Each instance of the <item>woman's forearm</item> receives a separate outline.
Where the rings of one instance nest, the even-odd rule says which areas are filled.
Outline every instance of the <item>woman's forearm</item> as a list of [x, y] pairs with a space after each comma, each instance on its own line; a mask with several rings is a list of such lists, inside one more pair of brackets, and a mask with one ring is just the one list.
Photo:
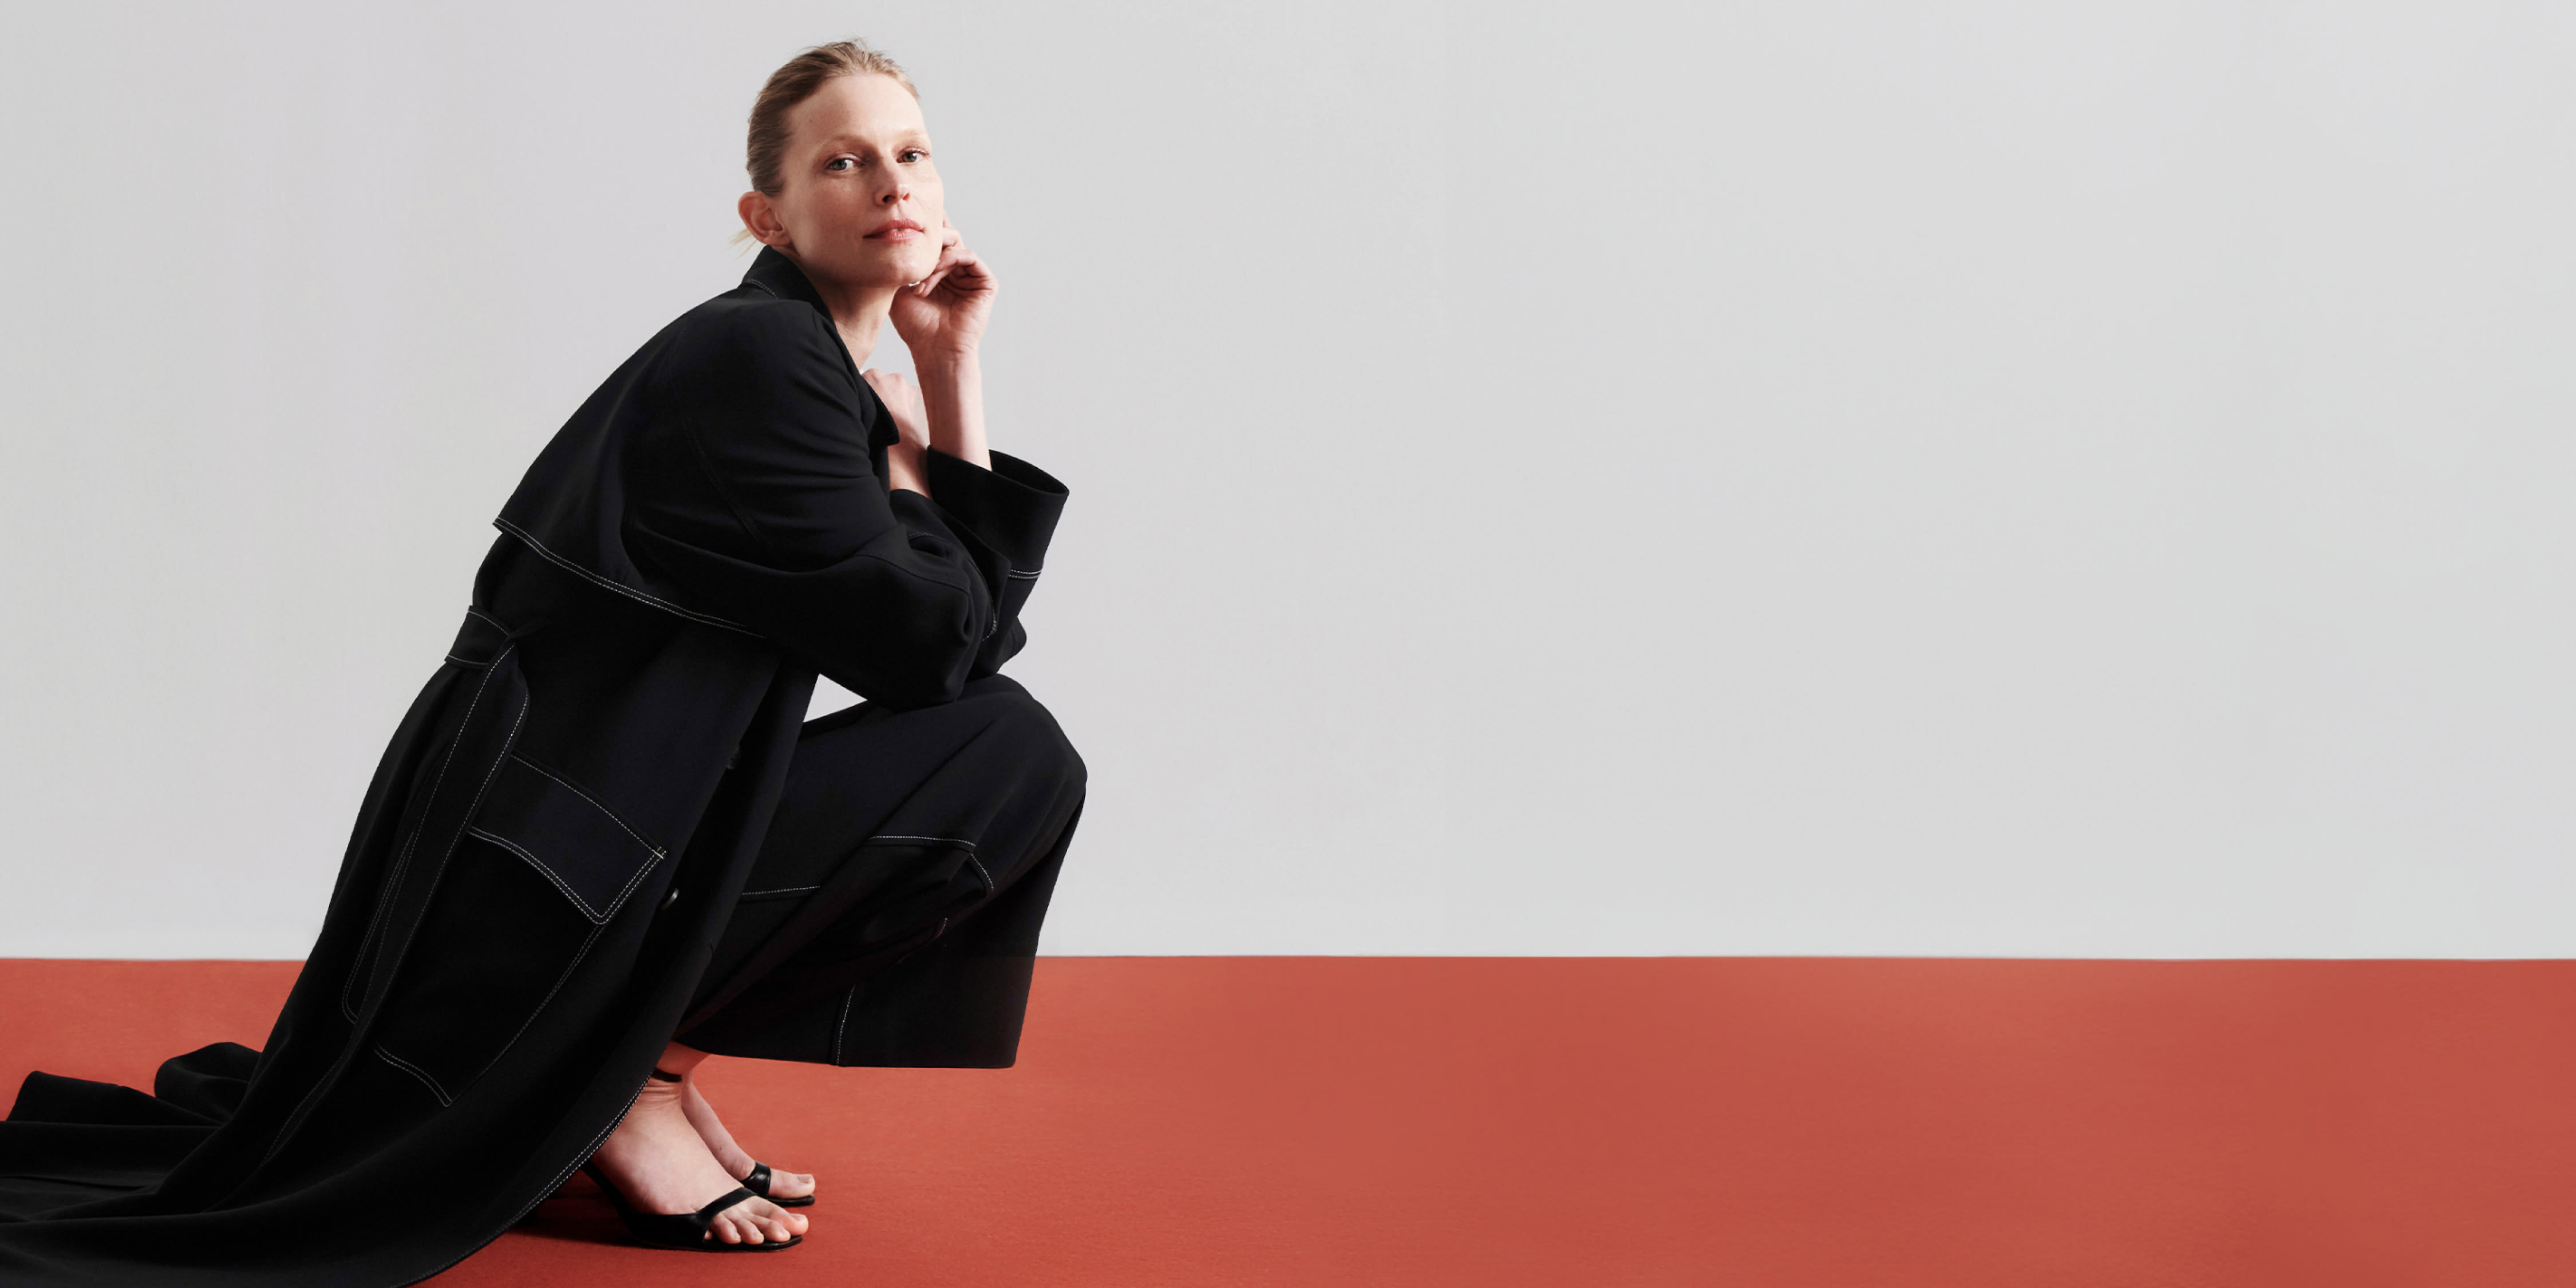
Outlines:
[[979, 358], [971, 351], [963, 355], [924, 362], [916, 355], [915, 367], [925, 408], [931, 445], [946, 454], [985, 469], [991, 468], [985, 429]]

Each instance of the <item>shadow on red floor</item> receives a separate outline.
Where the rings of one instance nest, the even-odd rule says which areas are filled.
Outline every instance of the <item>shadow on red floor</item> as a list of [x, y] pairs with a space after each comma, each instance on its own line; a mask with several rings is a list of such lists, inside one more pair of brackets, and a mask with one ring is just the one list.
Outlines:
[[[1042, 960], [1019, 1068], [1007, 1071], [840, 1070], [750, 1061], [711, 1061], [706, 1082], [737, 1135], [766, 1160], [822, 1177], [807, 1243], [754, 1261], [631, 1248], [596, 1195], [571, 1192], [435, 1283], [459, 1285], [1219, 1285], [1947, 1285], [2545, 1286], [2576, 1285], [2576, 962], [2104, 962], [1833, 959], [1054, 959]], [[0, 961], [0, 1087], [32, 1068], [146, 1085], [160, 1058], [219, 1038], [258, 1044], [294, 973], [293, 963]]]

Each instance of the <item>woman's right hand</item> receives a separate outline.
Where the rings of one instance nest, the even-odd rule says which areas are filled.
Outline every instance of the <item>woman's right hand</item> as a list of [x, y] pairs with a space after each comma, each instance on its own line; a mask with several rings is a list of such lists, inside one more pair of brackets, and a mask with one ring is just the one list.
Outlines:
[[900, 440], [888, 448], [888, 487], [910, 489], [927, 497], [925, 450], [929, 445], [928, 421], [920, 390], [901, 374], [871, 368], [860, 373], [893, 416]]

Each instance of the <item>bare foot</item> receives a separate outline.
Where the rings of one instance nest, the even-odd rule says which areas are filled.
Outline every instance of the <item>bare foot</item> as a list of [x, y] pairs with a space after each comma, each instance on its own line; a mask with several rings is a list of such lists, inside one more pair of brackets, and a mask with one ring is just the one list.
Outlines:
[[[681, 1085], [683, 1090], [682, 1107], [688, 1120], [716, 1161], [731, 1175], [738, 1179], [748, 1176], [758, 1161], [736, 1143], [698, 1087], [693, 1071]], [[780, 1171], [773, 1168], [769, 1183], [772, 1197], [795, 1198], [815, 1193], [815, 1181], [813, 1175]]]
[[[738, 1186], [738, 1178], [727, 1173], [708, 1149], [682, 1109], [682, 1083], [648, 1079], [625, 1118], [600, 1147], [592, 1159], [632, 1206], [647, 1213], [690, 1213]], [[707, 1237], [726, 1243], [782, 1242], [807, 1230], [807, 1219], [754, 1196], [721, 1210], [713, 1218]]]

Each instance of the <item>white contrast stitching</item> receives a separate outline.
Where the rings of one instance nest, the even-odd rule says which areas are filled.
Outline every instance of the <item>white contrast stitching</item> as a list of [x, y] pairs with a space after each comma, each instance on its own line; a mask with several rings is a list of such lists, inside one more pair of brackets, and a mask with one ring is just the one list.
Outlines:
[[1034, 579], [1040, 575], [1042, 569], [1023, 570], [1013, 569], [1007, 573], [1008, 577]]
[[[361, 942], [356, 956], [363, 959], [370, 944], [376, 940], [428, 819], [424, 816], [420, 825], [404, 838], [401, 850], [379, 890], [377, 909]], [[488, 668], [458, 723], [457, 735], [450, 742], [427, 799], [434, 800], [482, 695], [495, 672]], [[343, 991], [342, 1010], [353, 1023], [358, 1017], [358, 990], [363, 980], [354, 970]], [[505, 644], [491, 661], [495, 664], [515, 648], [515, 641]], [[373, 975], [374, 963], [370, 959], [366, 974]]]
[[[428, 901], [435, 896], [439, 885], [443, 879], [445, 862], [452, 857], [455, 845], [468, 832], [473, 831], [470, 820], [479, 812], [479, 805], [493, 778], [498, 772], [507, 756], [503, 760], [496, 760], [466, 809], [467, 822], [445, 847], [446, 855], [441, 861], [442, 867], [432, 875], [429, 893], [424, 896], [422, 917], [425, 917]], [[416, 935], [420, 927], [420, 918], [415, 918], [411, 927], [401, 945], [394, 949], [394, 953], [392, 971], [399, 972], [404, 958], [407, 954], [411, 938]], [[502, 742], [505, 748], [515, 745], [517, 733], [523, 725], [529, 704], [523, 702], [521, 710], [515, 718], [509, 733]], [[283, 1144], [284, 1132], [279, 1135], [279, 1143]], [[513, 645], [504, 647], [503, 654], [507, 652]], [[442, 765], [441, 780], [443, 780], [445, 766]], [[460, 741], [464, 726], [460, 725]], [[452, 760], [454, 748], [452, 744], [450, 750]], [[277, 1146], [272, 1146], [272, 1156]], [[408, 862], [408, 854], [406, 854], [404, 862]], [[479, 701], [480, 690], [478, 689], [477, 697]], [[468, 717], [472, 712], [469, 706]], [[433, 798], [435, 794], [435, 788], [433, 788]], [[297, 1122], [294, 1126], [301, 1126]], [[380, 949], [380, 954], [385, 950]]]
[[655, 849], [653, 862], [639, 867], [609, 906], [608, 914], [613, 916], [615, 912], [627, 899], [645, 875], [657, 868], [664, 855], [663, 851]]
[[451, 654], [445, 654], [446, 660], [471, 668], [481, 668], [489, 665], [489, 661], [474, 661]]
[[468, 826], [468, 835], [501, 846], [521, 858], [534, 868], [580, 909], [587, 920], [595, 924], [605, 923], [607, 915], [593, 909], [568, 883], [531, 852], [516, 843], [478, 827]]
[[738, 897], [740, 899], [812, 892], [823, 888], [819, 885], [742, 892]]
[[660, 850], [653, 850], [654, 861], [638, 868], [605, 910], [593, 910], [590, 904], [571, 888], [567, 882], [533, 853], [512, 841], [478, 827], [468, 826], [468, 834], [506, 848], [533, 866], [581, 910], [587, 919], [596, 924], [603, 924], [611, 918], [645, 874], [656, 868], [665, 854]]
[[966, 857], [968, 862], [975, 870], [985, 886], [988, 895], [997, 889], [997, 884], [976, 856], [970, 852]]
[[[598, 1132], [588, 1148], [578, 1154], [574, 1161], [564, 1166], [549, 1183], [536, 1192], [537, 1196], [475, 1249], [486, 1246], [501, 1233], [513, 1228], [566, 1181], [573, 1172], [590, 1159], [598, 1147], [631, 1110], [642, 1089], [640, 1082], [635, 1092], [630, 1094], [629, 1102], [616, 1118]], [[461, 1262], [470, 1252], [453, 1259], [433, 1272], [432, 1276]]]
[[423, 1083], [443, 1107], [451, 1106], [454, 1100], [440, 1085], [434, 1077], [419, 1067], [391, 1053], [379, 1042], [373, 1046], [373, 1053], [381, 1059], [412, 1075]]
[[832, 1053], [835, 1066], [839, 1065], [843, 1057], [843, 1047], [846, 1029], [847, 1018], [858, 987], [855, 985], [845, 994], [844, 1001], [836, 1027]]
[[601, 802], [580, 787], [513, 752], [510, 758], [571, 791], [607, 816], [641, 845], [653, 852], [657, 859], [664, 854], [663, 849], [651, 842]]
[[[496, 777], [506, 760], [516, 758], [514, 753], [505, 753], [504, 758], [495, 762], [469, 803], [465, 816], [466, 822], [460, 833], [474, 830], [471, 821], [479, 815], [480, 803], [488, 792], [489, 785]], [[514, 720], [510, 733], [504, 743], [505, 748], [515, 745], [516, 735], [524, 720], [529, 704], [523, 703], [521, 711]], [[452, 855], [453, 841], [449, 847]], [[407, 951], [408, 937], [405, 946]]]
[[[345, 1045], [315, 1087], [304, 1095], [290, 1112], [261, 1158], [262, 1166], [274, 1159], [310, 1118], [318, 1103], [317, 1096], [321, 1090], [333, 1086], [355, 1055], [355, 1048]], [[398, 973], [408, 952], [411, 937], [417, 933], [420, 921], [416, 918], [403, 943], [392, 949], [391, 965], [386, 970]], [[523, 701], [519, 712], [500, 746], [505, 756], [515, 743], [530, 704]], [[461, 831], [446, 844], [447, 854], [441, 858], [442, 869], [432, 876], [429, 895], [434, 897], [444, 870], [443, 865], [462, 835]], [[490, 773], [466, 811], [466, 819], [471, 819], [491, 779]], [[495, 663], [516, 647], [513, 641], [504, 644], [494, 659]], [[483, 684], [477, 687], [476, 702], [494, 671], [487, 671]], [[459, 722], [458, 741], [470, 724], [470, 720]], [[240, 1184], [226, 1191], [227, 1197], [242, 1190]], [[380, 1009], [383, 999], [379, 997], [369, 1011]], [[411, 850], [407, 843], [403, 862], [407, 864]], [[502, 760], [496, 759], [491, 772], [497, 773]], [[453, 758], [456, 744], [450, 744], [449, 763]], [[440, 777], [442, 782], [447, 765], [443, 762]], [[423, 914], [427, 911], [425, 896]], [[469, 704], [468, 717], [473, 709]]]
[[506, 1042], [473, 1075], [478, 1079], [506, 1056], [560, 990], [562, 985], [578, 967], [604, 930], [604, 926], [595, 926], [545, 995]]
[[484, 613], [469, 605], [464, 611], [471, 616], [479, 618], [503, 630], [506, 636], [510, 629], [507, 624], [488, 614]]
[[[428, 799], [435, 800], [442, 786], [445, 774], [450, 767], [463, 739], [464, 732], [471, 724], [472, 716], [491, 677], [491, 672], [487, 671], [485, 679], [480, 683], [458, 724], [457, 734], [449, 743], [447, 756], [442, 760], [438, 777], [434, 779]], [[405, 867], [416, 848], [420, 833], [419, 828], [406, 841], [400, 862]], [[492, 660], [496, 663], [516, 646], [512, 644], [504, 647]], [[479, 789], [475, 800], [479, 803], [480, 793]]]
[[759, 633], [746, 626], [718, 617], [684, 608], [600, 575], [552, 551], [523, 530], [503, 519], [495, 518], [494, 525], [523, 541], [548, 560], [605, 588], [683, 617], [758, 637]]

